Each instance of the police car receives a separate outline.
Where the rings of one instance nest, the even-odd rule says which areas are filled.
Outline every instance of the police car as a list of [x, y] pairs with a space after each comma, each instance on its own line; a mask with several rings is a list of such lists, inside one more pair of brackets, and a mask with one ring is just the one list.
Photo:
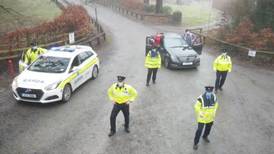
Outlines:
[[47, 103], [59, 101], [68, 102], [70, 99], [73, 91], [88, 80], [90, 79], [94, 79], [98, 76], [99, 70], [99, 60], [97, 55], [90, 46], [71, 45], [73, 46], [66, 46], [56, 47], [51, 49], [46, 53], [42, 55], [34, 62], [29, 66], [19, 75], [13, 80], [12, 86], [13, 94], [14, 98], [18, 101], [22, 101], [42, 103]]

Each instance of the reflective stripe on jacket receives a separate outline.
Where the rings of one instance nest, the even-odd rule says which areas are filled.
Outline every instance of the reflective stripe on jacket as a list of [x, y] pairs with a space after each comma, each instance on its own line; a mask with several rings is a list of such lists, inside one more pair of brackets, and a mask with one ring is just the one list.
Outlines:
[[[161, 68], [161, 57], [159, 51], [155, 50], [157, 49], [153, 49], [149, 51], [146, 57], [145, 62], [145, 67], [148, 68]], [[151, 55], [152, 50], [154, 50], [154, 52], [157, 52], [157, 56], [153, 57]]]
[[216, 71], [226, 71], [231, 72], [232, 68], [232, 62], [230, 57], [228, 56], [221, 55], [219, 56], [215, 59], [213, 66], [213, 69]]
[[212, 95], [211, 100], [214, 103], [211, 103], [205, 102], [205, 94], [201, 96], [200, 96], [197, 101], [195, 105], [194, 106], [195, 111], [196, 115], [196, 119], [198, 123], [209, 123], [214, 121], [216, 113], [216, 111], [218, 107], [218, 103], [215, 94]]
[[137, 93], [137, 92], [132, 86], [124, 84], [124, 87], [119, 88], [117, 83], [113, 84], [108, 90], [108, 95], [110, 100], [119, 104], [123, 104], [128, 102], [130, 101], [134, 101], [136, 98], [138, 94]]

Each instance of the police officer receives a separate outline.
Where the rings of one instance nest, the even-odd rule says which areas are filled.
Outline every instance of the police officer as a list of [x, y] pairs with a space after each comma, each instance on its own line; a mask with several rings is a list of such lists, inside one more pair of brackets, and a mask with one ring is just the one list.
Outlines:
[[118, 82], [113, 84], [108, 90], [108, 95], [110, 100], [114, 103], [110, 118], [110, 122], [111, 128], [110, 132], [108, 136], [110, 137], [114, 135], [116, 132], [116, 118], [119, 112], [122, 111], [124, 116], [125, 121], [125, 125], [124, 126], [125, 132], [130, 133], [129, 126], [129, 104], [133, 101], [134, 101], [137, 96], [137, 91], [131, 86], [124, 83], [124, 81], [126, 77], [122, 76], [117, 76], [118, 80]]
[[37, 42], [33, 41], [30, 45], [31, 45], [31, 49], [30, 47], [23, 56], [24, 63], [28, 65], [35, 61], [39, 56], [40, 55], [45, 53], [46, 51], [46, 49], [41, 48], [37, 46]]
[[146, 82], [146, 86], [149, 86], [150, 81], [152, 75], [152, 80], [154, 85], [156, 82], [157, 73], [159, 68], [161, 68], [161, 63], [160, 48], [160, 44], [155, 42], [152, 38], [151, 41], [153, 45], [152, 49], [148, 50], [150, 51], [146, 53], [145, 63], [145, 67], [148, 68], [147, 78]]
[[216, 75], [215, 88], [215, 92], [216, 94], [218, 90], [221, 90], [222, 92], [222, 86], [224, 85], [227, 75], [228, 72], [231, 72], [232, 68], [232, 62], [230, 56], [228, 56], [226, 50], [224, 49], [222, 54], [215, 59], [213, 66], [214, 71], [216, 71]]
[[205, 93], [200, 96], [197, 101], [194, 107], [198, 124], [198, 128], [195, 135], [193, 149], [197, 151], [198, 147], [199, 140], [203, 131], [204, 126], [205, 126], [205, 130], [203, 136], [204, 141], [208, 143], [210, 142], [208, 138], [208, 136], [210, 133], [211, 127], [212, 127], [218, 105], [216, 96], [213, 92], [214, 87], [210, 86], [206, 86], [205, 89], [206, 90]]

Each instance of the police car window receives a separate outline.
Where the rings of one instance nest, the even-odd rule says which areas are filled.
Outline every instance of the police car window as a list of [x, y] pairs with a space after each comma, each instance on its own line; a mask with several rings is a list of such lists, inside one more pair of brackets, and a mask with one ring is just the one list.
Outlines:
[[79, 60], [79, 56], [76, 56], [73, 61], [71, 67], [72, 68], [76, 66], [79, 66], [80, 65]]
[[30, 71], [38, 72], [55, 73], [62, 73], [66, 71], [70, 60], [69, 58], [54, 57], [48, 56], [41, 56], [27, 69]]
[[93, 53], [89, 51], [86, 52], [88, 56], [88, 58], [94, 55], [93, 54]]
[[90, 57], [91, 57], [92, 54], [89, 54], [89, 52], [83, 52], [85, 53], [81, 53], [79, 56], [80, 62], [82, 63], [86, 61], [84, 60], [86, 60]]

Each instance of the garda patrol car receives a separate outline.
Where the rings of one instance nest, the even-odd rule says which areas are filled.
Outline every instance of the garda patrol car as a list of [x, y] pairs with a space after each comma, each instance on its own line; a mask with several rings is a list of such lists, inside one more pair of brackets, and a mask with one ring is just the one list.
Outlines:
[[22, 101], [44, 103], [48, 103], [58, 101], [66, 102], [70, 100], [72, 92], [85, 82], [90, 79], [94, 79], [98, 76], [99, 70], [99, 60], [97, 55], [90, 46], [71, 45], [73, 46], [66, 46], [56, 47], [51, 49], [46, 53], [42, 55], [34, 62], [29, 66], [18, 76], [13, 80], [12, 86], [13, 94], [14, 98], [18, 101]]

